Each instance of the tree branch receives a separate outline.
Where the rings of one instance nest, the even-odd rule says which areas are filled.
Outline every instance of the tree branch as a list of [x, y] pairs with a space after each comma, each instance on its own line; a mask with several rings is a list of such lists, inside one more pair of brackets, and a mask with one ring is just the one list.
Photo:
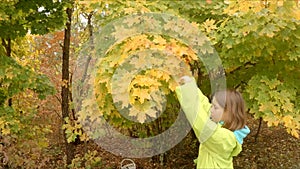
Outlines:
[[255, 66], [256, 64], [257, 63], [253, 63], [250, 61], [248, 62], [247, 62], [243, 65], [240, 66], [229, 72], [226, 73], [231, 74], [232, 74], [236, 71], [240, 70], [244, 67], [251, 65], [251, 66]]

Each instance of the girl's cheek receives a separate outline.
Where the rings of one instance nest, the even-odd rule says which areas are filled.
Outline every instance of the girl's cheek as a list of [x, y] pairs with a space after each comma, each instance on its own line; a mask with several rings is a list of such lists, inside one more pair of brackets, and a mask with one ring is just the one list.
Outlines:
[[211, 113], [214, 113], [214, 108], [212, 106], [210, 109]]

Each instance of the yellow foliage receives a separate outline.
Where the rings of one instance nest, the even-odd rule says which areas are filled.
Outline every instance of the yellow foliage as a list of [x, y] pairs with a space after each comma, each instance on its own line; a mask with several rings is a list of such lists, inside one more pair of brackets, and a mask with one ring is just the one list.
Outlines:
[[154, 78], [143, 75], [137, 75], [133, 81], [132, 82], [133, 85], [137, 84], [141, 86], [160, 86], [161, 84], [155, 79]]
[[293, 6], [290, 12], [283, 14], [289, 16], [296, 19], [296, 20], [300, 20], [300, 9], [298, 6], [300, 5], [299, 1], [297, 5], [297, 1], [294, 2], [289, 0], [270, 0], [266, 1], [264, 0], [260, 1], [240, 0], [226, 0], [225, 3], [230, 5], [224, 10], [225, 15], [226, 14], [231, 15], [240, 15], [248, 12], [251, 11], [255, 13], [256, 13], [266, 8], [272, 12], [273, 12], [279, 9], [278, 8], [283, 6], [285, 2], [288, 2], [293, 4]]
[[291, 131], [291, 135], [292, 135], [297, 138], [299, 139], [299, 131], [295, 129], [292, 129]]
[[89, 4], [98, 2], [102, 2], [100, 1], [105, 2], [102, 0], [77, 0], [76, 2], [80, 4], [86, 5]]
[[5, 74], [6, 78], [11, 79], [13, 79], [14, 75], [15, 76], [13, 71], [12, 70], [14, 69], [10, 68], [7, 68], [5, 72]]
[[[171, 78], [172, 73], [179, 73], [182, 68], [180, 68], [181, 62], [185, 63], [199, 59], [192, 49], [173, 39], [166, 38], [159, 35], [141, 35], [131, 36], [131, 37], [125, 40], [120, 44], [118, 45], [117, 50], [112, 50], [108, 52], [107, 56], [101, 60], [101, 65], [98, 66], [95, 89], [98, 104], [101, 110], [110, 115], [116, 109], [113, 107], [109, 107], [114, 103], [120, 103], [120, 109], [128, 108], [130, 104], [136, 108], [130, 108], [129, 115], [131, 116], [135, 116], [139, 122], [145, 122], [147, 116], [155, 118], [157, 113], [150, 107], [156, 106], [162, 109], [161, 101], [163, 100], [161, 95], [153, 94], [156, 91], [166, 94], [170, 91], [174, 91], [176, 86], [177, 86], [176, 81]], [[149, 53], [156, 51], [161, 51], [162, 57], [166, 58], [157, 58], [153, 56], [149, 57]], [[125, 70], [128, 68], [121, 68], [125, 63], [133, 66], [135, 70]], [[124, 38], [128, 32], [117, 31], [121, 34], [116, 38]], [[113, 102], [107, 97], [107, 93], [112, 95]], [[167, 88], [163, 87], [161, 83], [165, 83], [169, 85]], [[102, 84], [105, 84], [106, 89], [104, 89]], [[134, 24], [134, 21], [130, 20], [131, 24]], [[119, 83], [113, 83], [116, 79]], [[149, 50], [149, 52], [142, 52]], [[143, 72], [138, 71], [143, 70]]]
[[299, 139], [299, 132], [300, 128], [299, 124], [295, 119], [294, 117], [290, 115], [287, 115], [283, 117], [282, 120], [284, 124], [284, 125], [287, 129], [287, 132], [291, 134], [293, 136]]
[[282, 105], [282, 109], [286, 112], [293, 112], [294, 110], [294, 104], [290, 102], [287, 102]]
[[132, 96], [134, 96], [139, 97], [139, 101], [140, 101], [142, 105], [144, 102], [144, 100], [149, 99], [150, 99], [150, 94], [149, 94], [147, 89], [135, 88], [133, 90]]
[[239, 13], [239, 12], [246, 13], [251, 10], [255, 12], [257, 12], [264, 8], [264, 2], [260, 1], [256, 1], [242, 0], [236, 1], [238, 0], [230, 0], [225, 2], [230, 5], [228, 5], [228, 6], [224, 11], [225, 14], [231, 15], [235, 15]]
[[1, 135], [6, 135], [10, 134], [10, 129], [7, 127], [8, 123], [2, 118], [0, 118], [0, 125]]
[[69, 84], [68, 80], [62, 80], [62, 82], [61, 86], [64, 87], [68, 87], [68, 82]]
[[215, 20], [211, 19], [208, 19], [202, 24], [206, 32], [209, 33], [213, 30], [217, 29], [217, 26], [215, 24]]
[[282, 118], [282, 119], [285, 124], [285, 126], [290, 126], [292, 123], [293, 117], [289, 115], [287, 115]]
[[268, 127], [275, 125], [273, 126], [278, 126], [280, 122], [279, 118], [278, 117], [280, 116], [266, 116], [264, 119], [264, 121], [266, 121], [268, 126], [270, 126]]
[[166, 72], [155, 69], [151, 69], [148, 74], [153, 77], [157, 77], [155, 78], [163, 80], [168, 81], [170, 80], [170, 75]]

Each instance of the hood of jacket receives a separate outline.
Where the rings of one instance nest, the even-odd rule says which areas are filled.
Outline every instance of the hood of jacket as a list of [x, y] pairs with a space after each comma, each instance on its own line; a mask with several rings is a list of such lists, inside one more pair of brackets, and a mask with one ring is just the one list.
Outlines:
[[237, 140], [240, 144], [243, 144], [243, 139], [250, 133], [250, 129], [247, 127], [249, 126], [245, 126], [244, 128], [236, 130], [233, 132]]

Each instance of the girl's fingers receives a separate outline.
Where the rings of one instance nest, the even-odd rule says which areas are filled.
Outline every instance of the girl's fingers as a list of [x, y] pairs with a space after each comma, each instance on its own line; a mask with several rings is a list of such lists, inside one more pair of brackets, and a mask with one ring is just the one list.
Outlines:
[[180, 78], [180, 81], [184, 83], [187, 83], [192, 81], [192, 78], [188, 76], [184, 76]]

